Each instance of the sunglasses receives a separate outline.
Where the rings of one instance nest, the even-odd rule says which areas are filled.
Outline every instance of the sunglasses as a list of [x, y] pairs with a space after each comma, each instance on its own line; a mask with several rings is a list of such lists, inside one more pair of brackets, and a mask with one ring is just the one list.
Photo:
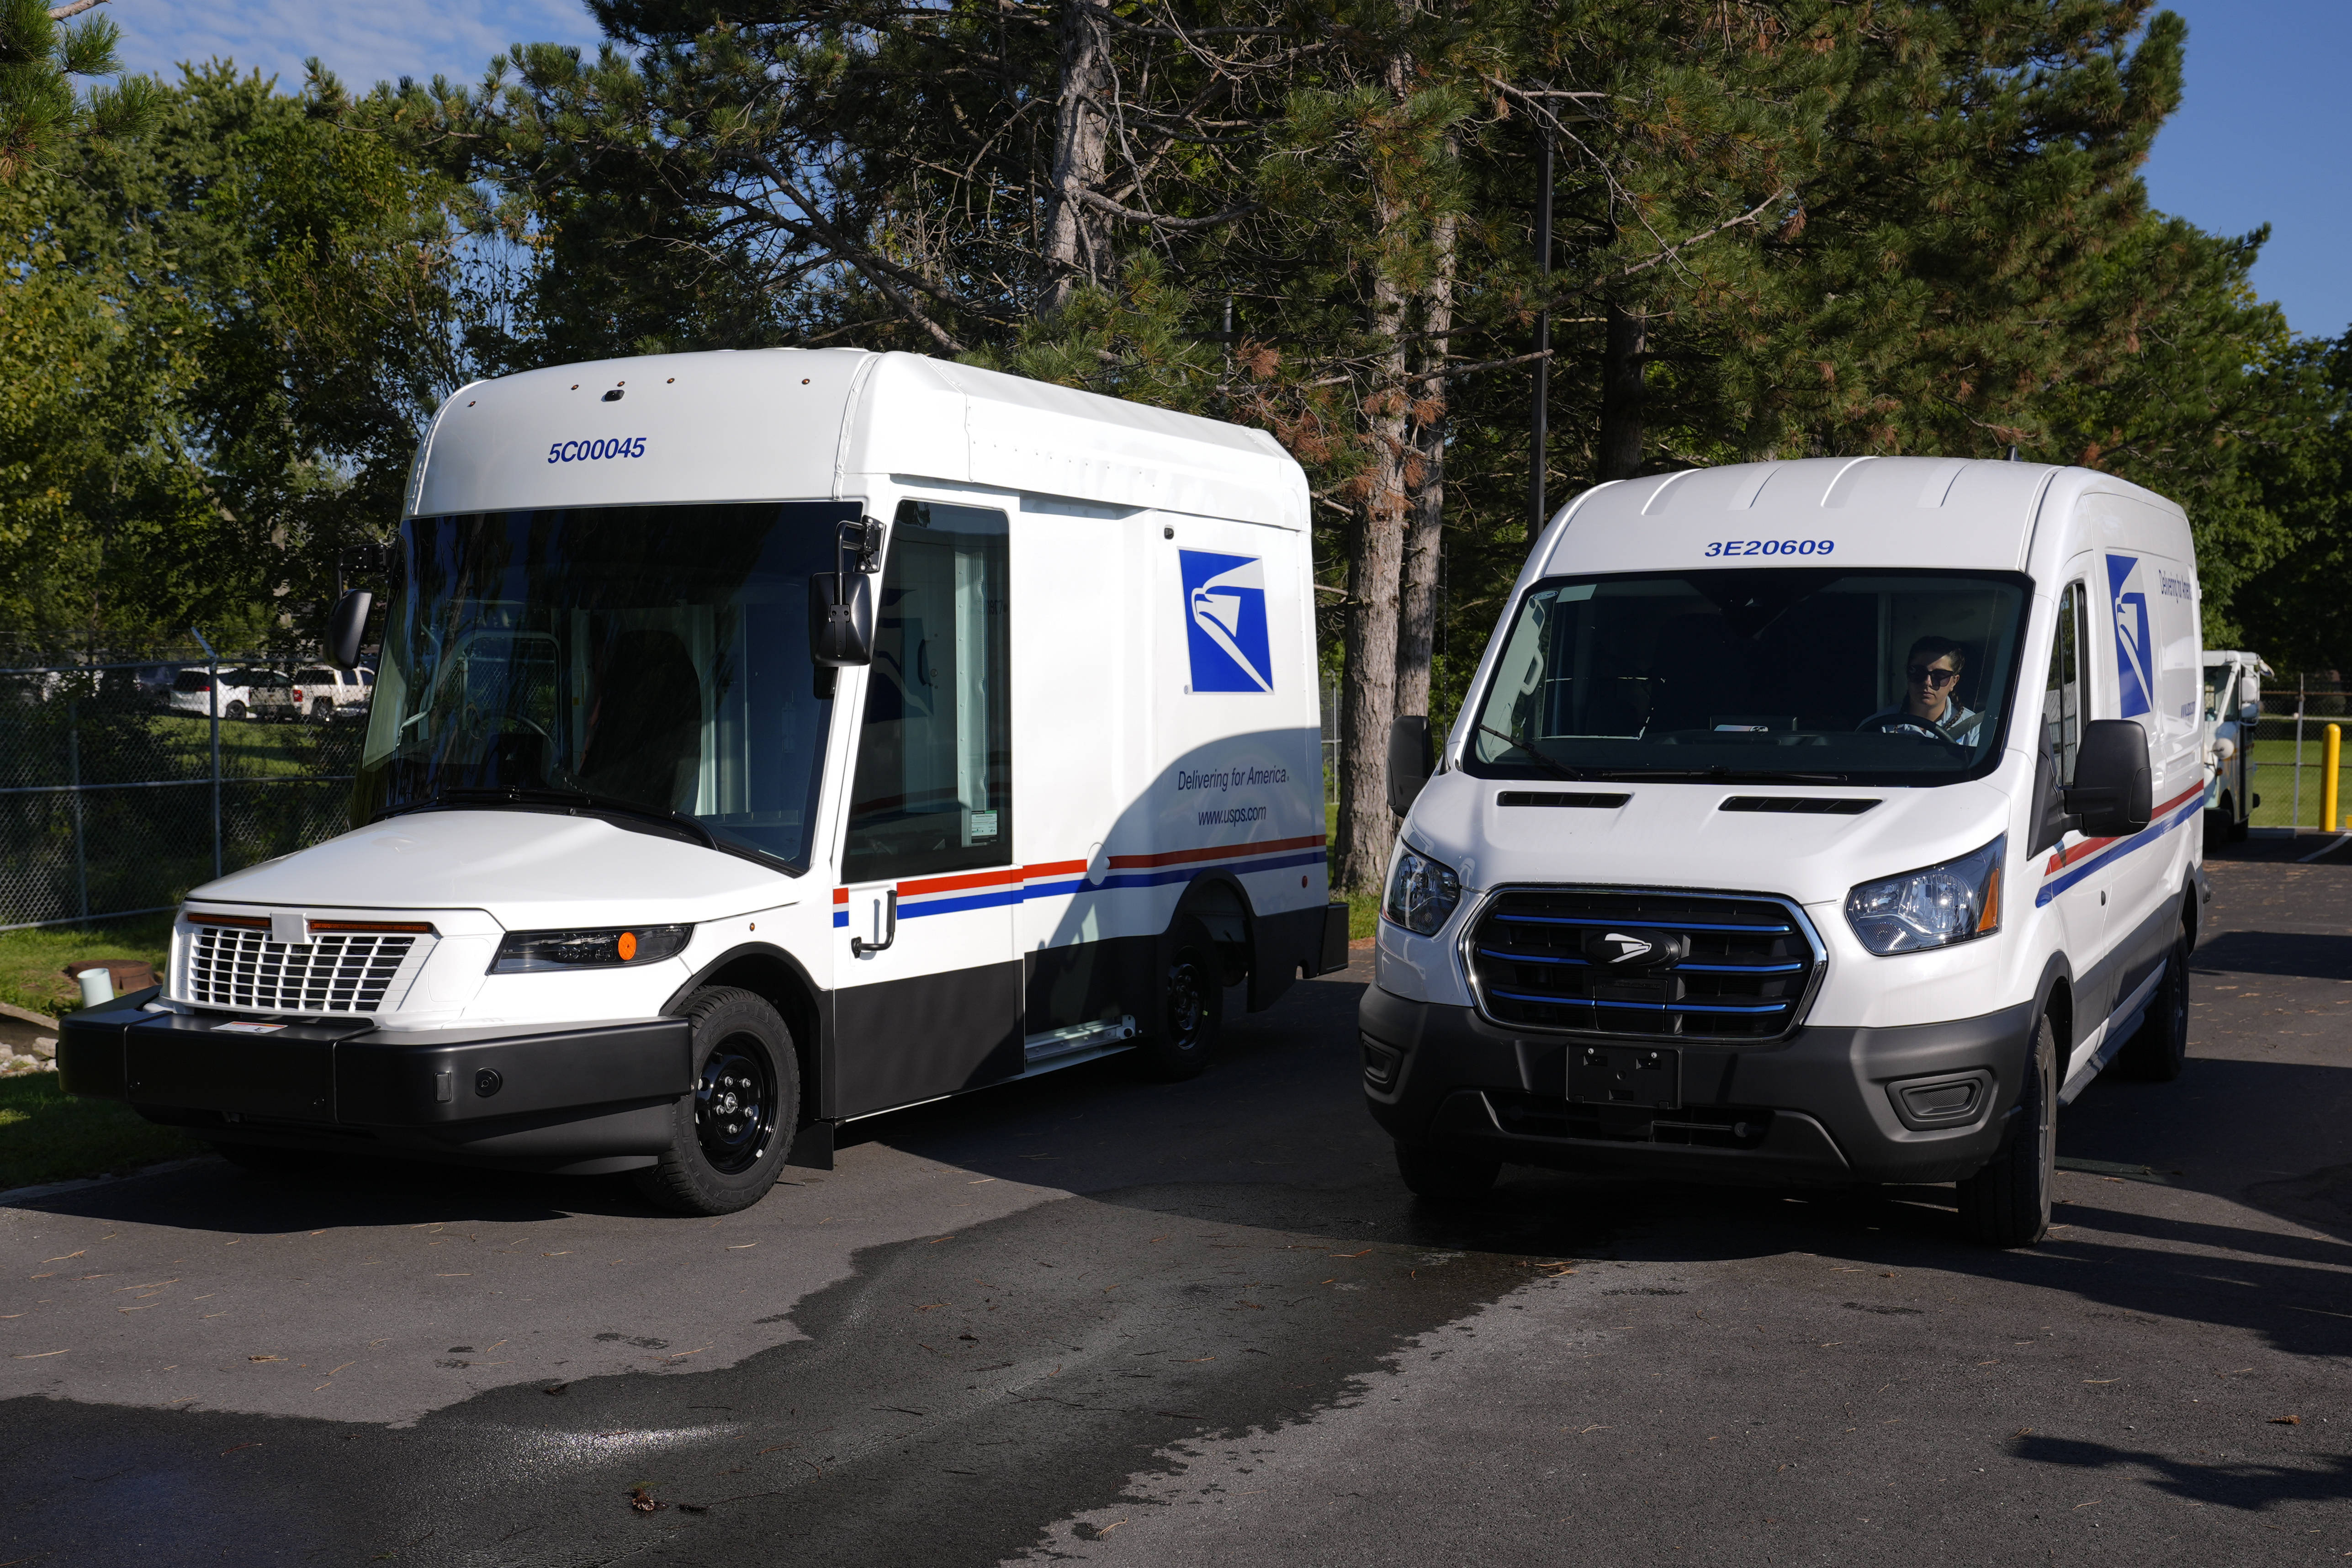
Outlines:
[[1906, 672], [1909, 680], [1915, 683], [1924, 683], [1938, 688], [1952, 684], [1958, 678], [1958, 671], [1943, 668], [1936, 668], [1916, 664], [1909, 667]]

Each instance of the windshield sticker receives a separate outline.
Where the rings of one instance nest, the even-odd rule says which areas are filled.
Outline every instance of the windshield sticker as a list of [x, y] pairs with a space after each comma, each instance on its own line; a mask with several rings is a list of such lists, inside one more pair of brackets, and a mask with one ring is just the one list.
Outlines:
[[1192, 692], [1273, 692], [1269, 634], [1262, 560], [1199, 551], [1178, 551], [1186, 609]]
[[2138, 557], [2110, 553], [2106, 556], [2116, 646], [2120, 717], [2130, 718], [2150, 713], [2154, 686], [2147, 596], [2138, 579]]
[[1703, 552], [1706, 557], [1809, 555], [1826, 555], [1833, 552], [1834, 542], [1826, 540], [1751, 540], [1708, 541]]
[[552, 442], [547, 462], [551, 465], [561, 462], [600, 460], [609, 458], [636, 458], [646, 456], [646, 438], [641, 436], [634, 437]]

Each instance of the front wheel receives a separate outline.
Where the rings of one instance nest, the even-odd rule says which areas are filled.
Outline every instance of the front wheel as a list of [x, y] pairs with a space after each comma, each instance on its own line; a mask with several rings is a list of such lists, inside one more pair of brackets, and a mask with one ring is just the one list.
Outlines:
[[2026, 1069], [2026, 1079], [2005, 1144], [1986, 1167], [1958, 1184], [1958, 1208], [1963, 1226], [1973, 1238], [1995, 1247], [2012, 1248], [2032, 1246], [2048, 1234], [2054, 1188], [2057, 1097], [2055, 1031], [2047, 1015], [2038, 1024]]
[[2185, 1068], [2188, 1045], [2189, 976], [2187, 936], [2185, 932], [2177, 938], [2167, 957], [2161, 978], [2137, 1031], [2124, 1047], [2117, 1064], [2127, 1077], [2152, 1081], [2168, 1082], [2179, 1079]]
[[637, 1188], [648, 1201], [678, 1214], [718, 1216], [755, 1205], [777, 1181], [798, 1122], [800, 1088], [796, 1057], [789, 1029], [774, 1008], [755, 993], [733, 987], [710, 987], [696, 994], [684, 1011], [692, 1031], [695, 1089], [673, 1107], [673, 1142], [654, 1167], [635, 1173]]
[[1158, 991], [1157, 1016], [1137, 1051], [1139, 1066], [1147, 1076], [1165, 1081], [1179, 1081], [1199, 1076], [1213, 1052], [1221, 1028], [1222, 989], [1220, 959], [1214, 943], [1196, 919], [1181, 918], [1171, 931]]

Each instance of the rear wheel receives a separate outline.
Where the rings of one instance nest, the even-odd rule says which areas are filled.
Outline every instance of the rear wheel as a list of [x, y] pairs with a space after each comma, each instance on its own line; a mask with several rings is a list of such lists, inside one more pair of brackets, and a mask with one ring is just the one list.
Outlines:
[[2047, 1235], [2054, 1187], [2057, 1097], [2055, 1030], [2047, 1015], [2039, 1022], [2026, 1068], [2026, 1079], [2003, 1147], [1983, 1169], [1957, 1184], [1961, 1222], [1973, 1239], [2007, 1249], [2032, 1245]]
[[229, 719], [241, 720], [247, 716], [247, 708], [244, 702], [232, 700], [227, 706], [224, 712], [223, 716]]
[[1481, 1197], [1490, 1191], [1499, 1177], [1500, 1161], [1477, 1156], [1400, 1143], [1396, 1147], [1399, 1172], [1407, 1187], [1419, 1197], [1443, 1203], [1467, 1203]]
[[799, 1078], [792, 1037], [782, 1019], [763, 997], [736, 987], [709, 987], [695, 994], [684, 1011], [692, 1029], [695, 1089], [673, 1106], [673, 1142], [654, 1167], [635, 1173], [637, 1187], [647, 1200], [678, 1214], [715, 1215], [736, 1212], [758, 1202], [777, 1181], [799, 1120]]
[[334, 704], [331, 699], [319, 698], [311, 703], [310, 714], [315, 722], [325, 723], [331, 721], [334, 711]]
[[2137, 1031], [2122, 1050], [2117, 1064], [2127, 1077], [2154, 1081], [2171, 1081], [2178, 1079], [2185, 1068], [2188, 1040], [2189, 975], [2187, 937], [2182, 933], [2168, 954], [2159, 983]]
[[1214, 1049], [1221, 1028], [1222, 991], [1218, 953], [1213, 940], [1196, 920], [1185, 916], [1171, 928], [1158, 991], [1157, 1016], [1137, 1052], [1139, 1066], [1148, 1076], [1166, 1081], [1180, 1081], [1200, 1075]]

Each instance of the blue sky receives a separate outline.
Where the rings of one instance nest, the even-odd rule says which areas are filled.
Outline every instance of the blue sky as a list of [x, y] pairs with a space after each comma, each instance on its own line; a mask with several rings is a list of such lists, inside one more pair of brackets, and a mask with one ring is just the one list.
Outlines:
[[[2267, 221], [2274, 231], [2253, 279], [2263, 296], [2280, 302], [2297, 332], [2340, 335], [2352, 314], [2352, 97], [2340, 83], [2352, 52], [2352, 4], [2345, 0], [2171, 0], [2190, 25], [2186, 101], [2158, 140], [2146, 173], [2157, 205], [2214, 231], [2240, 234]], [[125, 57], [133, 68], [169, 72], [176, 61], [221, 55], [280, 75], [289, 89], [299, 82], [302, 58], [315, 53], [355, 89], [402, 74], [476, 79], [489, 58], [515, 40], [549, 40], [593, 47], [598, 37], [583, 6], [571, 0], [257, 0], [239, 5], [191, 5], [166, 0], [112, 0], [107, 9], [125, 32]]]

